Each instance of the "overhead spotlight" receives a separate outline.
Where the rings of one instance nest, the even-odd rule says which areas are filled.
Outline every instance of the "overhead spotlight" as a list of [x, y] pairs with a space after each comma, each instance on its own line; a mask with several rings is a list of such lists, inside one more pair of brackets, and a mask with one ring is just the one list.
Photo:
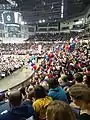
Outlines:
[[45, 1], [41, 1], [42, 4], [45, 5], [46, 5], [46, 2]]
[[23, 21], [21, 21], [21, 25], [24, 25], [26, 23]]
[[16, 2], [16, 7], [18, 7], [18, 4]]
[[63, 18], [63, 14], [61, 14], [61, 18]]
[[44, 3], [43, 1], [43, 5], [46, 5], [45, 1]]
[[28, 22], [24, 22], [25, 26], [27, 23]]
[[51, 9], [53, 9], [55, 7], [52, 5]]
[[82, 18], [82, 22], [84, 19], [85, 18]]
[[49, 20], [50, 19], [53, 17], [49, 16]]
[[44, 24], [45, 20], [45, 19], [43, 19], [42, 21]]
[[39, 20], [39, 23], [42, 23], [42, 20]]

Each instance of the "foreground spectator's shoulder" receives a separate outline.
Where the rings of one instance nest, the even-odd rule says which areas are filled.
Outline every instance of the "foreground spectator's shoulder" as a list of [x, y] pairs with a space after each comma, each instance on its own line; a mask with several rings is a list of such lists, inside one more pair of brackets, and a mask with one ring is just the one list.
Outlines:
[[49, 89], [48, 96], [51, 97], [54, 95], [54, 91], [50, 90]]
[[90, 120], [90, 115], [89, 115], [85, 113], [81, 115], [80, 114], [79, 120]]
[[29, 117], [31, 118], [25, 119], [28, 120], [34, 120], [33, 116]]
[[33, 107], [36, 113], [37, 112], [38, 112], [40, 108], [40, 104], [39, 106], [40, 102], [41, 101], [37, 100], [33, 103]]
[[8, 111], [6, 110], [1, 113], [0, 114], [0, 120], [9, 120], [8, 117]]

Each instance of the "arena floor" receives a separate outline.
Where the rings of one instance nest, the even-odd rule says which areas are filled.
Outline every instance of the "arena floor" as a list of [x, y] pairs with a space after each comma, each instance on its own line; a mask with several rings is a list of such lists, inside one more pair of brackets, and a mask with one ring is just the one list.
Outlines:
[[[3, 91], [4, 91], [17, 85], [23, 82], [30, 77], [33, 73], [34, 72], [30, 69], [29, 68], [27, 69], [24, 67], [18, 70], [13, 73], [11, 73], [13, 74], [1, 80], [0, 81], [0, 92]], [[40, 59], [37, 65], [38, 67], [39, 65], [41, 62], [41, 61]]]

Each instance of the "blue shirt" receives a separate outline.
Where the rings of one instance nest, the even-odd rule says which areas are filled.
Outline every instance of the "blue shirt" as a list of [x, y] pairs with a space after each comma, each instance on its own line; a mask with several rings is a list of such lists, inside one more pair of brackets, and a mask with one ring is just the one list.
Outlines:
[[8, 111], [10, 109], [9, 104], [9, 103], [5, 101], [1, 101], [0, 104], [0, 113], [1, 115], [4, 111]]
[[18, 106], [10, 109], [8, 112], [1, 115], [0, 116], [0, 120], [26, 120], [26, 119], [31, 117], [35, 117], [35, 113], [33, 108], [31, 107], [33, 106], [30, 106], [26, 105], [28, 106], [24, 105], [20, 105], [22, 106]]
[[60, 87], [56, 87], [58, 88], [50, 89], [48, 95], [48, 96], [52, 97], [53, 100], [60, 100], [65, 102], [68, 103], [68, 101], [65, 91]]

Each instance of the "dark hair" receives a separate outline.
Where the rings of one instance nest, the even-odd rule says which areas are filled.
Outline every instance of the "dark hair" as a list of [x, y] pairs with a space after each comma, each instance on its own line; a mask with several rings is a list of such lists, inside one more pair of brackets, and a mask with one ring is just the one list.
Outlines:
[[21, 94], [26, 95], [25, 88], [26, 87], [24, 87], [20, 88], [20, 90]]
[[87, 85], [83, 84], [75, 84], [77, 85], [73, 85], [69, 90], [69, 92], [70, 96], [71, 96], [76, 100], [82, 100], [86, 102], [87, 104], [89, 102], [90, 104], [90, 90]]
[[41, 98], [45, 98], [46, 96], [46, 92], [45, 88], [39, 85], [38, 85], [36, 86], [35, 87], [34, 91], [35, 97], [36, 99]]
[[57, 77], [56, 79], [54, 78], [52, 78], [48, 80], [49, 88], [56, 88], [59, 84]]
[[15, 92], [11, 92], [9, 96], [9, 101], [10, 105], [15, 106], [19, 106], [21, 104], [22, 98], [22, 93], [21, 95], [20, 91], [13, 91]]
[[75, 81], [77, 81], [79, 83], [83, 82], [83, 75], [81, 73], [77, 73], [73, 75], [75, 76], [74, 77]]
[[68, 80], [68, 76], [64, 74], [62, 74], [61, 77], [62, 81], [67, 82]]
[[62, 101], [54, 101], [50, 103], [47, 108], [46, 114], [47, 120], [61, 120], [59, 119], [64, 120], [76, 120], [74, 113], [73, 114], [72, 110], [69, 105]]

